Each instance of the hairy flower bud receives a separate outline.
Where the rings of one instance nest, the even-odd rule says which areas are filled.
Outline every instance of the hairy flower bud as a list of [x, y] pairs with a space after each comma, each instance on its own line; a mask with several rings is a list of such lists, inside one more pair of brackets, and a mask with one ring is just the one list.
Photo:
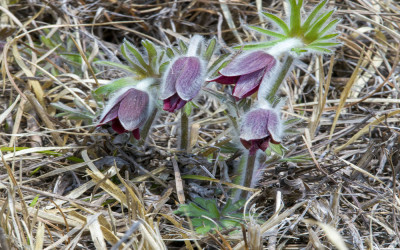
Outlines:
[[200, 90], [202, 84], [204, 80], [204, 67], [202, 62], [200, 58], [196, 56], [185, 56], [179, 58], [173, 62], [169, 68], [166, 73], [166, 77], [163, 82], [160, 99], [161, 98], [164, 104], [162, 108], [166, 111], [173, 112], [178, 109], [182, 108], [187, 102], [196, 97]]
[[240, 140], [244, 147], [250, 151], [250, 155], [255, 155], [258, 149], [265, 151], [268, 147], [270, 142], [274, 144], [280, 144], [281, 139], [280, 138], [283, 125], [282, 124], [278, 114], [275, 110], [271, 109], [258, 108], [253, 110], [252, 110], [246, 114], [242, 122], [240, 132]]
[[132, 133], [137, 140], [141, 139], [140, 138], [139, 128], [143, 125], [148, 117], [148, 113], [150, 109], [150, 98], [147, 92], [139, 90], [135, 88], [131, 88], [127, 89], [126, 88], [119, 91], [108, 103], [103, 111], [100, 119], [99, 126], [111, 122], [112, 123], [112, 127], [116, 132], [120, 134], [125, 132], [132, 131]]
[[232, 94], [237, 100], [239, 100], [249, 96], [256, 92], [259, 88], [261, 84], [270, 74], [276, 63], [276, 59], [271, 55], [265, 52], [261, 51], [256, 51], [242, 55], [241, 55], [234, 59], [224, 68], [219, 72], [220, 76], [208, 81], [214, 81], [223, 84], [235, 84]]

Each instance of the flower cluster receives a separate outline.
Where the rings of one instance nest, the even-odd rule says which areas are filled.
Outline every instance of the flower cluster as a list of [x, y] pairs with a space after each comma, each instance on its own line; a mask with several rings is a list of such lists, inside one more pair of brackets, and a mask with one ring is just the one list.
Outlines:
[[[275, 38], [267, 42], [249, 44], [236, 47], [246, 51], [224, 62], [214, 74], [207, 66], [213, 54], [216, 40], [209, 42], [208, 47], [204, 50], [204, 40], [198, 35], [193, 36], [188, 45], [181, 41], [178, 48], [168, 48], [163, 51], [148, 41], [141, 42], [147, 52], [147, 58], [140, 53], [133, 45], [126, 41], [121, 48], [122, 53], [131, 65], [131, 70], [136, 76], [134, 83], [120, 82], [115, 89], [125, 87], [116, 93], [106, 106], [100, 119], [99, 126], [111, 122], [111, 126], [117, 133], [132, 132], [136, 139], [140, 138], [140, 130], [149, 117], [152, 107], [159, 107], [158, 101], [162, 101], [162, 110], [169, 112], [176, 112], [198, 96], [205, 82], [214, 82], [225, 85], [234, 85], [232, 95], [237, 102], [258, 92], [257, 99], [253, 97], [253, 108], [243, 108], [239, 138], [244, 148], [248, 150], [250, 155], [255, 155], [258, 150], [265, 151], [271, 143], [280, 144], [283, 128], [283, 124], [280, 118], [279, 110], [271, 104], [277, 101], [275, 97], [280, 86], [296, 57], [310, 51], [316, 52], [331, 53], [333, 47], [339, 45], [332, 40], [339, 34], [330, 32], [339, 20], [329, 21], [334, 11], [328, 10], [320, 14], [328, 0], [321, 1], [303, 22], [301, 10], [303, 4], [303, 0], [289, 0], [290, 12], [289, 23], [269, 13], [263, 13], [264, 16], [274, 22], [279, 29], [274, 31], [252, 26], [247, 27], [262, 34]], [[153, 86], [137, 87], [150, 78], [155, 80], [156, 92]], [[127, 66], [119, 66], [127, 71]], [[211, 77], [206, 80], [208, 73]], [[282, 65], [279, 61], [286, 61]]]

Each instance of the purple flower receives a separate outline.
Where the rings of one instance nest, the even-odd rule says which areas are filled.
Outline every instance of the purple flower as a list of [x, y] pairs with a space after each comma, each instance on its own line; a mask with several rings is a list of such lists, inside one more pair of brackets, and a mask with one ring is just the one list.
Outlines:
[[271, 55], [265, 52], [261, 51], [255, 51], [250, 53], [245, 54], [233, 59], [230, 63], [219, 72], [220, 76], [211, 80], [222, 84], [235, 84], [232, 94], [236, 100], [239, 100], [249, 96], [256, 92], [259, 88], [264, 79], [269, 76], [269, 74], [275, 65], [277, 60]]
[[165, 74], [166, 78], [164, 79], [160, 97], [163, 101], [163, 109], [166, 111], [173, 112], [178, 109], [182, 108], [187, 102], [196, 97], [200, 90], [201, 86], [204, 81], [203, 64], [199, 57], [191, 56], [184, 56], [186, 57], [181, 57], [174, 61]]
[[240, 134], [240, 140], [244, 147], [250, 151], [250, 155], [255, 155], [258, 149], [265, 151], [268, 147], [270, 142], [274, 144], [280, 144], [280, 137], [282, 129], [282, 125], [278, 113], [272, 109], [257, 108], [251, 111], [246, 114], [241, 125]]
[[115, 97], [111, 99], [105, 108], [100, 119], [99, 126], [111, 122], [113, 128], [116, 132], [120, 134], [125, 132], [132, 131], [133, 136], [138, 140], [140, 139], [140, 134], [139, 129], [145, 122], [147, 118], [149, 109], [150, 101], [149, 95], [145, 92], [134, 88], [127, 89], [123, 89], [117, 93]]

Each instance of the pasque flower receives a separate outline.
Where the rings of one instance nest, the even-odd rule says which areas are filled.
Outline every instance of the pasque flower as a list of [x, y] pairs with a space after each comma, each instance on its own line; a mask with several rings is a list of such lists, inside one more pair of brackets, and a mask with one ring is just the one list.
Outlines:
[[200, 35], [196, 35], [190, 40], [186, 55], [179, 56], [179, 57], [172, 61], [164, 75], [160, 97], [163, 101], [163, 110], [171, 112], [180, 109], [189, 101], [197, 96], [205, 79], [205, 64], [202, 58], [198, 54], [198, 50], [202, 43], [203, 39]]
[[237, 100], [239, 100], [249, 96], [256, 92], [259, 88], [261, 84], [270, 74], [272, 70], [276, 64], [276, 59], [271, 55], [263, 51], [253, 51], [255, 52], [248, 53], [241, 55], [234, 59], [225, 67], [219, 72], [220, 76], [211, 80], [222, 84], [235, 84], [232, 94]]
[[196, 56], [183, 56], [174, 61], [167, 71], [165, 79], [164, 79], [160, 97], [163, 101], [163, 109], [166, 111], [173, 112], [183, 107], [187, 102], [196, 97], [200, 90], [202, 84], [204, 80], [204, 70], [203, 64], [200, 58]]
[[102, 114], [100, 119], [99, 126], [111, 122], [113, 128], [116, 132], [120, 134], [126, 132], [131, 131], [134, 137], [138, 140], [140, 139], [140, 133], [139, 129], [145, 122], [148, 116], [148, 113], [150, 109], [150, 98], [148, 93], [144, 91], [133, 88], [125, 88], [116, 93], [115, 96], [108, 103], [105, 108]]
[[249, 150], [250, 155], [255, 155], [258, 149], [265, 151], [268, 147], [270, 143], [276, 144], [280, 144], [283, 124], [282, 124], [278, 113], [273, 109], [258, 108], [253, 110], [252, 110], [246, 114], [242, 122], [240, 130], [240, 140], [244, 147]]

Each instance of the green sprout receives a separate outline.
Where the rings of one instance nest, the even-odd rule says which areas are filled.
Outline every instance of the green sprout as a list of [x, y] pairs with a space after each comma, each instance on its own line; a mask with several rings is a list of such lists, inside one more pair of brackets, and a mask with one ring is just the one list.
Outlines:
[[266, 35], [276, 38], [275, 40], [260, 43], [241, 46], [237, 46], [236, 48], [251, 49], [256, 49], [272, 47], [273, 46], [288, 39], [298, 39], [302, 42], [303, 46], [291, 49], [293, 51], [299, 53], [313, 51], [325, 53], [332, 53], [331, 47], [340, 45], [340, 43], [334, 42], [331, 40], [340, 34], [336, 33], [331, 33], [331, 31], [340, 20], [336, 19], [329, 21], [335, 10], [330, 10], [322, 11], [329, 0], [324, 0], [316, 6], [310, 14], [302, 21], [301, 9], [303, 5], [303, 0], [288, 0], [290, 7], [290, 12], [289, 25], [282, 19], [272, 14], [264, 12], [262, 14], [276, 24], [280, 28], [280, 32], [273, 31], [254, 26], [249, 26], [249, 28]]

